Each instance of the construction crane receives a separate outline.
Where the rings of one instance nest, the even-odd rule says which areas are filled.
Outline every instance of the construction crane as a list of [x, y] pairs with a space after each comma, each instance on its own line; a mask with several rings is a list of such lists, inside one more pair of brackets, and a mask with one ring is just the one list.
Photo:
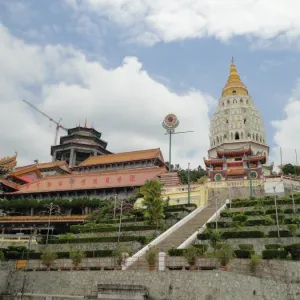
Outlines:
[[58, 136], [59, 132], [59, 129], [62, 129], [68, 132], [68, 129], [61, 125], [60, 123], [62, 120], [60, 117], [59, 121], [56, 121], [52, 118], [40, 110], [35, 106], [29, 102], [25, 100], [22, 101], [24, 102], [41, 114], [47, 118], [48, 118], [50, 122], [53, 122], [56, 126], [56, 130], [55, 134], [54, 145], [57, 145]]

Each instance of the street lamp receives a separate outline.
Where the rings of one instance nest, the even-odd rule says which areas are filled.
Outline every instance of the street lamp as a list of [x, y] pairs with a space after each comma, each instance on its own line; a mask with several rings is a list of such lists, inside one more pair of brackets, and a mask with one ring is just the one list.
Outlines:
[[51, 215], [55, 214], [59, 214], [60, 208], [59, 206], [52, 203], [48, 204], [47, 203], [44, 207], [48, 209], [45, 211], [40, 212], [44, 214], [49, 214], [48, 224], [47, 231], [46, 241], [46, 245], [48, 245], [49, 233], [50, 229]]
[[273, 187], [273, 188], [275, 196], [274, 198], [275, 202], [275, 206], [276, 218], [277, 230], [278, 234], [278, 238], [280, 238], [279, 222], [278, 219], [277, 203], [277, 197], [275, 193], [276, 193], [276, 186]]
[[117, 198], [117, 194], [115, 191], [114, 198], [114, 221], [116, 216], [116, 210]]
[[121, 231], [122, 215], [123, 207], [123, 199], [121, 199], [121, 206], [120, 217], [119, 222], [118, 237], [118, 245], [119, 243]]
[[188, 163], [188, 204], [190, 204], [190, 163]]
[[293, 212], [295, 213], [296, 212], [295, 207], [294, 197], [293, 188], [291, 177], [291, 174], [289, 174], [290, 178], [289, 177], [290, 182], [290, 186], [292, 195], [293, 207]]

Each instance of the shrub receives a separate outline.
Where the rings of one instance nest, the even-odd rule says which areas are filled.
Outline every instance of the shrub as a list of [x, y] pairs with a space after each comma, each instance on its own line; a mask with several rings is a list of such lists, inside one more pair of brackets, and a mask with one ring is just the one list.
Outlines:
[[49, 248], [45, 248], [41, 256], [41, 258], [42, 264], [43, 264], [49, 268], [53, 265], [57, 257], [57, 256], [53, 249]]
[[223, 211], [220, 213], [221, 218], [222, 217], [232, 217], [232, 212], [231, 212], [227, 210]]
[[210, 239], [210, 232], [206, 231], [207, 232], [197, 234], [197, 238], [200, 240], [206, 240]]
[[290, 244], [292, 245], [284, 246], [284, 249], [290, 253], [293, 260], [300, 260], [300, 244]]
[[253, 247], [254, 248], [252, 244], [239, 244], [239, 248], [242, 250], [248, 250], [253, 251]]
[[[57, 239], [49, 240], [49, 244], [53, 244], [78, 243], [102, 243], [117, 242], [119, 237], [115, 236], [102, 236], [100, 237], [93, 237], [77, 238], [69, 240], [63, 239]], [[120, 236], [119, 242], [126, 242], [135, 241], [139, 242], [143, 244], [147, 241], [147, 237], [145, 236]]]
[[289, 208], [287, 209], [285, 209], [284, 212], [286, 214], [290, 214], [294, 213], [293, 209]]
[[263, 259], [268, 259], [266, 260], [275, 259], [285, 259], [289, 253], [285, 250], [272, 249], [262, 250], [262, 255]]
[[74, 250], [69, 253], [69, 256], [72, 261], [74, 266], [76, 267], [81, 263], [83, 258], [85, 257], [85, 253], [79, 250]]
[[297, 236], [297, 232], [298, 226], [295, 224], [288, 224], [288, 229], [293, 237]]
[[[272, 214], [276, 214], [276, 209], [275, 208], [273, 209], [267, 209], [265, 213], [268, 215]], [[282, 213], [284, 212], [280, 209], [277, 209], [277, 213], [280, 214], [278, 213]]]
[[220, 250], [219, 248], [216, 252], [216, 257], [219, 261], [221, 266], [226, 266], [230, 261], [230, 260], [234, 258], [234, 252], [231, 245], [227, 244], [224, 244]]
[[265, 211], [261, 210], [255, 210], [251, 211], [245, 211], [244, 214], [248, 216], [249, 216], [264, 215], [265, 213]]
[[197, 248], [196, 248], [192, 245], [190, 245], [183, 253], [184, 256], [190, 266], [192, 266], [196, 265], [198, 253]]
[[[281, 213], [279, 214], [278, 212], [278, 220], [279, 224], [284, 224], [285, 216], [285, 215]], [[272, 219], [276, 222], [276, 214], [272, 214], [270, 215]]]
[[264, 216], [262, 216], [261, 219], [248, 220], [243, 224], [246, 226], [267, 226], [272, 225], [276, 222], [268, 215]]
[[239, 250], [234, 250], [235, 255], [237, 258], [241, 258], [244, 259], [249, 258], [251, 257], [252, 251], [243, 249], [237, 249]]
[[224, 231], [221, 236], [223, 239], [238, 238], [260, 238], [264, 237], [264, 232], [260, 231]]
[[246, 215], [242, 214], [237, 214], [239, 215], [234, 215], [232, 218], [233, 221], [236, 222], [244, 222], [246, 221], [248, 217]]
[[282, 248], [283, 247], [279, 244], [267, 244], [266, 246], [265, 244], [265, 249], [269, 250], [270, 249], [276, 249], [277, 250]]
[[257, 255], [253, 254], [251, 256], [250, 265], [249, 263], [250, 269], [250, 270], [252, 273], [256, 273], [257, 267], [259, 265], [261, 261], [261, 257]]
[[[290, 237], [292, 236], [290, 232], [291, 231], [285, 230], [280, 230], [279, 233], [280, 237]], [[278, 237], [278, 232], [277, 230], [275, 231], [269, 231], [268, 236], [269, 237]]]
[[4, 260], [4, 255], [3, 251], [0, 251], [0, 262]]

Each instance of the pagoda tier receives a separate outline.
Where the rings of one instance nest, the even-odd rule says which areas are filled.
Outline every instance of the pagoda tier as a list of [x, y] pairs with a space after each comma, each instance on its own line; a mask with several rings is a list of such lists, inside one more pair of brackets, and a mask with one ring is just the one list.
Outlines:
[[9, 157], [5, 157], [1, 159], [0, 160], [0, 174], [4, 174], [10, 171], [15, 167], [17, 163], [16, 159], [17, 157], [17, 153], [13, 156]]
[[218, 157], [234, 157], [246, 155], [252, 155], [253, 153], [251, 147], [246, 147], [248, 148], [242, 147], [241, 148], [224, 150], [217, 150], [217, 153]]

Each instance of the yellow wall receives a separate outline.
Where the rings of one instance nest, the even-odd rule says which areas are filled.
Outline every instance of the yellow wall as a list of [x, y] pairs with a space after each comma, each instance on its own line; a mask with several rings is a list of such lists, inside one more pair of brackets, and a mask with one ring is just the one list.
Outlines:
[[[186, 185], [177, 185], [179, 186], [167, 187], [164, 188], [163, 199], [166, 200], [169, 198], [169, 205], [187, 204], [188, 202], [188, 186]], [[205, 184], [191, 184], [190, 189], [190, 203], [194, 203], [198, 206], [203, 205], [207, 206], [208, 196], [208, 190]], [[142, 206], [142, 197], [135, 202], [134, 207], [135, 208], [141, 208]]]

